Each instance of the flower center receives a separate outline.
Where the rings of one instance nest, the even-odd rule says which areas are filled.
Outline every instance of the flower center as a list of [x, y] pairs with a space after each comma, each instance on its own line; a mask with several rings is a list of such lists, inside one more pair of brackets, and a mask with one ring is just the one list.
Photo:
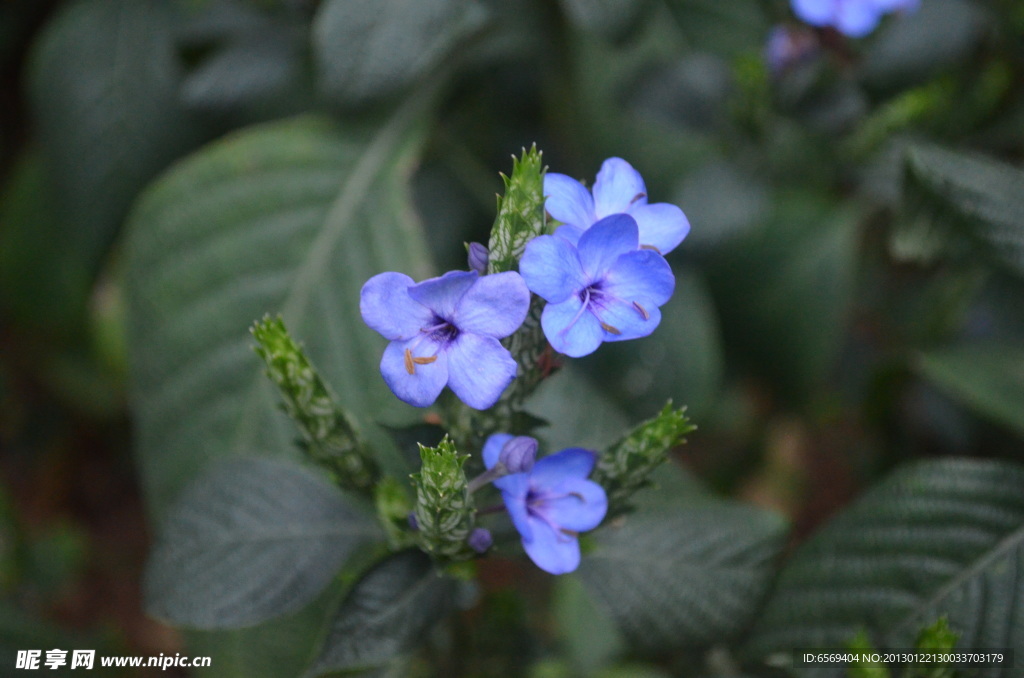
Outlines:
[[[606, 301], [612, 301], [616, 298], [603, 289], [604, 280], [599, 280], [581, 290], [577, 293], [581, 306], [572, 319], [561, 332], [563, 334], [571, 329], [587, 310], [591, 310], [598, 319], [603, 330], [614, 335], [621, 335], [622, 333], [620, 329], [602, 320], [594, 308], [603, 308]], [[634, 309], [645, 321], [650, 319], [650, 314], [646, 308], [637, 301], [633, 301], [632, 305]]]
[[553, 521], [547, 512], [549, 502], [570, 497], [577, 499], [580, 503], [585, 503], [585, 498], [577, 492], [570, 492], [558, 494], [538, 492], [532, 489], [527, 493], [526, 504], [527, 511], [530, 515], [543, 522], [553, 529], [558, 536], [559, 541], [569, 541], [579, 534], [575, 531], [564, 528]]
[[432, 320], [430, 326], [421, 328], [420, 332], [426, 334], [433, 340], [438, 343], [446, 346], [455, 340], [461, 331], [451, 322], [439, 316], [435, 315]]

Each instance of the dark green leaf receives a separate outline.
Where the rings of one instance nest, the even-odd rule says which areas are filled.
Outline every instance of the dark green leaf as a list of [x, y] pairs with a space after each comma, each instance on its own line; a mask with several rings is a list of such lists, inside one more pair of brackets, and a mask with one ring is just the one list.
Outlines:
[[907, 161], [910, 209], [919, 216], [930, 221], [939, 229], [947, 228], [978, 242], [987, 253], [1019, 275], [1024, 276], [1024, 171], [997, 161], [977, 155], [962, 153], [922, 144], [910, 148]]
[[901, 14], [884, 21], [875, 38], [869, 42], [864, 58], [863, 75], [868, 83], [875, 86], [896, 87], [922, 81], [939, 70], [964, 59], [985, 34], [986, 15], [980, 4], [964, 0], [930, 0], [921, 3], [917, 11]]
[[569, 660], [579, 675], [594, 675], [609, 664], [612, 658], [624, 650], [624, 640], [611, 619], [594, 601], [577, 577], [557, 577], [554, 582], [553, 609]]
[[373, 522], [357, 511], [343, 495], [322, 477], [294, 463], [262, 458], [242, 458], [222, 461], [183, 492], [164, 523], [147, 568], [144, 587], [148, 612], [159, 618], [195, 628], [233, 628], [251, 625], [302, 607], [323, 591], [351, 553], [361, 544], [380, 536]]
[[200, 141], [201, 131], [179, 106], [177, 98], [181, 72], [174, 46], [174, 16], [167, 3], [156, 0], [111, 0], [100, 2], [83, 0], [67, 6], [49, 25], [35, 46], [29, 70], [30, 100], [46, 166], [52, 176], [64, 229], [59, 245], [77, 253], [92, 269], [98, 265], [139, 190], [164, 166]]
[[698, 419], [710, 412], [720, 387], [723, 369], [723, 360], [718, 324], [713, 302], [702, 279], [676, 265], [676, 289], [671, 300], [661, 308], [662, 322], [651, 336], [635, 341], [607, 343], [585, 365], [593, 381], [635, 418], [647, 417], [668, 400], [687, 406], [689, 414]]
[[716, 159], [687, 176], [677, 192], [676, 204], [683, 206], [691, 223], [700, 226], [693, 229], [682, 246], [687, 251], [713, 251], [753, 227], [769, 207], [769, 191], [763, 179], [721, 159]]
[[941, 389], [982, 415], [1011, 428], [1024, 436], [1024, 349], [1019, 345], [979, 343], [973, 343], [954, 347], [929, 351], [920, 355], [916, 364], [919, 371]]
[[[360, 287], [375, 273], [398, 269], [420, 280], [427, 275], [426, 248], [419, 227], [409, 209], [405, 181], [415, 146], [409, 129], [417, 111], [415, 99], [373, 134], [343, 133], [324, 120], [306, 118], [254, 128], [214, 144], [175, 168], [147, 192], [133, 216], [127, 252], [129, 344], [133, 359], [132, 390], [144, 487], [152, 507], [159, 510], [208, 459], [234, 453], [282, 454], [294, 451], [295, 425], [278, 410], [275, 388], [263, 375], [246, 328], [267, 312], [281, 312], [291, 331], [305, 339], [307, 352], [328, 382], [339, 385], [339, 404], [355, 415], [368, 442], [381, 454], [394, 448], [373, 422], [378, 418], [408, 419], [411, 408], [401, 404], [385, 386], [377, 369], [385, 342], [362, 323], [358, 308]], [[381, 457], [383, 466], [402, 472], [394, 457]]]
[[645, 4], [645, 0], [561, 0], [561, 6], [572, 24], [582, 30], [595, 33], [610, 39], [615, 39], [623, 36], [632, 28]]
[[228, 45], [211, 55], [189, 74], [182, 84], [181, 93], [183, 102], [192, 109], [211, 113], [235, 115], [248, 120], [255, 120], [299, 112], [313, 100], [310, 78], [298, 36], [283, 30], [258, 34], [238, 43]]
[[742, 51], [753, 51], [760, 50], [770, 25], [759, 0], [731, 0], [725, 3], [718, 0], [668, 0], [668, 4], [676, 18], [680, 29], [694, 50], [730, 54]]
[[329, 614], [337, 607], [343, 588], [336, 582], [313, 602], [296, 613], [273, 619], [258, 626], [242, 629], [215, 631], [186, 631], [184, 635], [189, 653], [195, 656], [211, 656], [211, 667], [192, 669], [196, 678], [281, 678], [285, 676], [299, 676], [308, 665], [311, 657], [317, 650]]
[[589, 591], [611, 614], [622, 631], [639, 647], [655, 652], [705, 646], [733, 639], [750, 621], [774, 573], [773, 562], [782, 547], [786, 531], [785, 523], [776, 516], [757, 509], [714, 499], [702, 493], [685, 490], [690, 484], [681, 480], [641, 504], [641, 508], [595, 534], [593, 551], [585, 555], [578, 572]]
[[527, 401], [528, 412], [549, 422], [550, 426], [541, 428], [537, 435], [543, 438], [549, 451], [555, 451], [568, 447], [582, 447], [594, 450], [604, 449], [615, 441], [630, 424], [630, 420], [624, 411], [585, 376], [575, 362], [570, 362], [552, 377], [542, 382], [535, 394]]
[[481, 5], [469, 0], [327, 0], [321, 6], [315, 19], [313, 37], [314, 54], [319, 70], [319, 88], [333, 100], [344, 105], [359, 105], [391, 95], [405, 88], [440, 62], [482, 25], [485, 13]]
[[708, 274], [722, 318], [723, 332], [728, 346], [739, 347], [752, 370], [781, 387], [789, 398], [805, 398], [826, 375], [843, 341], [847, 310], [852, 297], [855, 259], [855, 213], [799, 196], [781, 201], [768, 222], [719, 250]]
[[437, 573], [427, 556], [417, 550], [407, 550], [394, 555], [375, 566], [356, 583], [335, 615], [330, 631], [319, 656], [307, 676], [317, 676], [332, 672], [375, 668], [390, 663], [422, 642], [424, 634], [450, 610], [455, 582]]
[[[912, 648], [920, 629], [946, 614], [951, 628], [961, 634], [959, 648], [1024, 648], [1024, 627], [1021, 623], [1024, 561], [1024, 467], [993, 461], [949, 459], [910, 465], [889, 476], [800, 547], [782, 571], [776, 587], [756, 625], [746, 651], [752, 657], [804, 647], [839, 648], [861, 628], [866, 628], [880, 647]], [[1017, 675], [1011, 667], [988, 674], [996, 678]]]
[[0, 305], [14, 319], [26, 326], [56, 328], [71, 332], [80, 331], [90, 286], [92, 265], [83, 252], [66, 246], [67, 233], [54, 207], [54, 192], [38, 152], [31, 151], [22, 156], [14, 166], [0, 200], [0, 280]]

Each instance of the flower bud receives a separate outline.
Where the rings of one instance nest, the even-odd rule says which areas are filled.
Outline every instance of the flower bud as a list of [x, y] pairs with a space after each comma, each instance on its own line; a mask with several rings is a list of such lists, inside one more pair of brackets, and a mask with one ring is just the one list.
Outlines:
[[764, 48], [764, 57], [772, 76], [779, 76], [786, 71], [810, 58], [819, 48], [817, 39], [811, 31], [804, 27], [779, 25], [772, 28]]
[[481, 276], [487, 274], [489, 255], [488, 249], [483, 245], [477, 242], [473, 242], [468, 245], [468, 265], [470, 270], [478, 272]]
[[499, 462], [507, 469], [507, 473], [511, 474], [528, 472], [532, 470], [538, 447], [538, 443], [536, 439], [526, 436], [518, 436], [511, 439], [503, 446], [499, 456]]
[[478, 527], [472, 530], [467, 540], [469, 547], [479, 554], [483, 554], [490, 548], [493, 543], [493, 538], [491, 533], [488, 529]]

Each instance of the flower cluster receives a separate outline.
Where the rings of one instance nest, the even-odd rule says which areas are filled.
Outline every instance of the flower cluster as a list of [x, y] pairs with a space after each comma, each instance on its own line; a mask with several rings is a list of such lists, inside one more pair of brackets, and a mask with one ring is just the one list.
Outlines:
[[[389, 341], [379, 366], [385, 382], [400, 400], [418, 407], [430, 406], [447, 386], [470, 408], [485, 411], [496, 404], [530, 355], [544, 354], [547, 345], [570, 358], [588, 355], [606, 341], [620, 341], [648, 336], [661, 323], [661, 308], [674, 292], [675, 278], [665, 256], [685, 238], [691, 226], [676, 205], [648, 202], [646, 185], [639, 173], [622, 158], [606, 159], [590, 191], [566, 175], [541, 173], [538, 154], [531, 181], [515, 173], [505, 186], [532, 186], [532, 190], [505, 196], [518, 209], [503, 223], [501, 207], [489, 249], [476, 242], [467, 246], [469, 271], [454, 271], [418, 283], [403, 273], [385, 272], [372, 277], [361, 289], [360, 310], [365, 323]], [[603, 487], [587, 478], [596, 465], [597, 453], [573, 447], [535, 461], [537, 442], [533, 438], [502, 433], [489, 436], [482, 451], [486, 471], [472, 482], [458, 481], [466, 500], [455, 508], [446, 503], [451, 491], [428, 493], [436, 484], [425, 466], [417, 484], [420, 503], [416, 512], [419, 537], [431, 553], [458, 556], [488, 551], [492, 540], [488, 530], [474, 527], [472, 493], [492, 482], [499, 490], [527, 554], [541, 568], [556, 575], [576, 569], [581, 557], [576, 534], [599, 526], [609, 507]], [[422, 448], [426, 458], [462, 464], [450, 441], [437, 448]], [[437, 533], [435, 516], [452, 514], [460, 527], [458, 534]], [[552, 233], [545, 225], [545, 212], [561, 224]], [[532, 329], [516, 334], [529, 315]], [[500, 340], [515, 334], [515, 341], [502, 345]], [[513, 357], [507, 346], [518, 346]]]
[[602, 342], [632, 339], [650, 335], [661, 321], [659, 307], [666, 303], [674, 291], [674, 275], [662, 255], [675, 248], [689, 232], [689, 223], [680, 208], [666, 203], [649, 204], [642, 176], [622, 158], [606, 159], [590, 193], [577, 181], [560, 174], [549, 174], [544, 178], [545, 209], [562, 224], [553, 235], [539, 235], [527, 243], [519, 269], [486, 276], [487, 250], [475, 242], [469, 249], [470, 272], [455, 271], [417, 284], [405, 274], [389, 272], [372, 277], [361, 290], [360, 309], [365, 322], [390, 341], [381, 361], [381, 373], [391, 390], [403, 401], [421, 408], [432, 404], [447, 384], [466, 405], [479, 410], [491, 407], [516, 375], [516, 361], [498, 340], [513, 334], [527, 317], [531, 291], [548, 302], [542, 314], [543, 333], [554, 349], [573, 358], [594, 352]]
[[791, 0], [793, 11], [802, 21], [817, 27], [832, 27], [847, 36], [857, 38], [862, 37], [874, 30], [883, 15], [897, 11], [915, 11], [919, 5], [920, 0]]

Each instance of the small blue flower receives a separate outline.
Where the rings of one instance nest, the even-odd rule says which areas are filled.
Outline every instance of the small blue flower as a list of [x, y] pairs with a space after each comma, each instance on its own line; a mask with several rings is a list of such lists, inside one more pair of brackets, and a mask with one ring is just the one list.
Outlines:
[[[587, 479], [596, 462], [596, 453], [582, 448], [569, 448], [537, 461], [529, 472], [507, 475], [494, 481], [494, 485], [501, 491], [505, 505], [520, 536], [525, 551], [537, 566], [553, 575], [574, 571], [581, 561], [577, 533], [597, 528], [607, 513], [607, 495], [600, 485]], [[494, 434], [486, 441], [483, 452], [484, 463], [489, 469], [497, 464], [502, 448], [513, 437], [508, 434]]]
[[913, 11], [919, 6], [919, 0], [790, 0], [794, 11], [800, 19], [811, 25], [820, 27], [831, 26], [848, 37], [859, 38], [873, 31], [884, 14], [895, 11]]
[[475, 272], [453, 271], [418, 284], [402, 273], [388, 272], [376, 275], [362, 287], [359, 309], [366, 324], [391, 341], [384, 352], [380, 365], [384, 380], [399, 399], [418, 407], [430, 406], [447, 384], [464, 403], [475, 409], [485, 409], [493, 405], [516, 375], [516, 362], [498, 340], [515, 332], [526, 318], [531, 296], [519, 273], [507, 272], [481, 277]]
[[604, 341], [619, 341], [647, 336], [659, 325], [661, 317], [659, 307], [668, 301], [674, 290], [675, 281], [670, 266], [657, 252], [638, 248], [638, 225], [630, 215], [617, 214], [602, 219], [580, 236], [577, 247], [559, 235], [537, 237], [528, 243], [520, 263], [520, 272], [530, 290], [549, 302], [542, 312], [541, 323], [545, 336], [556, 350], [573, 358], [591, 354]]
[[613, 214], [626, 213], [633, 217], [639, 226], [639, 245], [656, 248], [661, 254], [667, 254], [685, 238], [690, 229], [690, 224], [680, 207], [665, 203], [648, 204], [646, 185], [640, 174], [624, 159], [613, 157], [604, 161], [594, 183], [592, 194], [579, 182], [564, 174], [548, 173], [544, 179], [545, 206], [548, 214], [564, 224], [555, 232], [575, 244], [583, 233], [598, 221]]

